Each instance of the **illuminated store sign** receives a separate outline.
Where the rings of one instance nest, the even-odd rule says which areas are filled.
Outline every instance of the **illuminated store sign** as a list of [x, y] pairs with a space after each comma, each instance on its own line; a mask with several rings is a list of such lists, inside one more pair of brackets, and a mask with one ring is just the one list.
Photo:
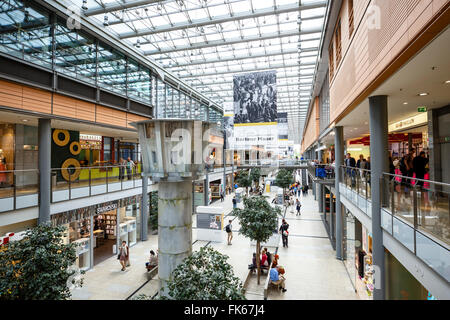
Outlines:
[[428, 120], [427, 115], [427, 113], [422, 113], [420, 114], [415, 116], [398, 122], [392, 123], [394, 124], [389, 125], [389, 132], [404, 130], [408, 128], [426, 124]]

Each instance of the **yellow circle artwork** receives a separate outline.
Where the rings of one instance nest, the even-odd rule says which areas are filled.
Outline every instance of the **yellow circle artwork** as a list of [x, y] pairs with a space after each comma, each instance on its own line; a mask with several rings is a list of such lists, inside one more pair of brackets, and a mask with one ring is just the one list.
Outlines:
[[[53, 133], [53, 139], [55, 143], [59, 146], [66, 146], [70, 139], [70, 135], [68, 131], [67, 130], [55, 129]], [[64, 140], [60, 140], [59, 138], [59, 134], [62, 133], [64, 134]]]
[[[79, 142], [77, 141], [73, 141], [70, 145], [70, 150], [71, 154], [76, 155], [78, 155], [81, 151], [81, 147]], [[77, 147], [76, 148], [76, 149], [73, 148]]]
[[[71, 158], [68, 159], [63, 162], [62, 167], [61, 173], [64, 179], [67, 181], [70, 179], [71, 182], [75, 180], [79, 177], [80, 173], [80, 164], [77, 159]], [[71, 166], [75, 167], [75, 172], [71, 174], [69, 173], [68, 168]]]

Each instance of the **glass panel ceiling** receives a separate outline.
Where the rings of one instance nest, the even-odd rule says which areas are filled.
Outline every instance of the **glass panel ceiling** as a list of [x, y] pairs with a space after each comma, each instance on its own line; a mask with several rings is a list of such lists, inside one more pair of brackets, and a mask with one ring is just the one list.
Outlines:
[[155, 1], [129, 0], [71, 0], [75, 5], [84, 6], [83, 11], [86, 16], [105, 26], [110, 32], [137, 48], [145, 55], [157, 61], [167, 70], [218, 103], [233, 101], [232, 80], [234, 74], [270, 70], [277, 70], [278, 112], [288, 112], [290, 138], [299, 141], [307, 111], [323, 25], [328, 0], [177, 0]]

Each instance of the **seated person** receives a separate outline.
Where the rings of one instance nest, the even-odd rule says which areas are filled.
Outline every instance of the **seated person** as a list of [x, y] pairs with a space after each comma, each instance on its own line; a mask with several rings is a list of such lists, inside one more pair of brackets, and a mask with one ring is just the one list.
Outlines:
[[255, 272], [257, 268], [256, 257], [256, 253], [253, 253], [252, 264], [251, 263], [248, 267], [248, 269], [252, 270], [252, 274], [253, 273]]
[[158, 265], [158, 256], [156, 255], [155, 254], [153, 250], [150, 250], [150, 253], [149, 262], [146, 263], [147, 272], [148, 271], [149, 271]]
[[277, 266], [278, 264], [279, 255], [277, 253], [276, 255], [275, 253], [274, 258], [272, 262], [272, 266], [273, 268]]
[[286, 292], [287, 291], [285, 288], [285, 278], [281, 275], [279, 273], [279, 268], [281, 267], [275, 267], [277, 268], [272, 268], [270, 271], [270, 282], [278, 286], [278, 288], [281, 288], [282, 292]]
[[266, 252], [267, 251], [263, 250], [262, 253], [261, 261], [260, 262], [261, 270], [265, 269], [267, 270], [269, 266], [268, 264]]
[[270, 266], [272, 262], [272, 255], [268, 250], [267, 248], [264, 248], [264, 250], [267, 256], [268, 267], [270, 267]]

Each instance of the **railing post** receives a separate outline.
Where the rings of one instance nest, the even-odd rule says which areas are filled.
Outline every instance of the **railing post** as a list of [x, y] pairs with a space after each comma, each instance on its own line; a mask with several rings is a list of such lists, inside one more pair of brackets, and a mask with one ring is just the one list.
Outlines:
[[108, 193], [108, 168], [109, 168], [107, 165], [106, 170], [106, 193]]
[[16, 172], [14, 171], [12, 171], [13, 175], [13, 188], [14, 202], [13, 207], [15, 211], [16, 209], [16, 204], [17, 200], [16, 198], [17, 194], [16, 185]]
[[414, 221], [414, 254], [416, 254], [416, 231], [418, 227], [418, 219], [417, 215], [418, 211], [417, 204], [417, 191], [416, 186], [413, 186], [413, 203]]
[[89, 186], [89, 196], [91, 196], [91, 167], [89, 167], [89, 182], [88, 180]]
[[53, 173], [52, 169], [50, 169], [50, 203], [53, 203], [53, 176], [52, 172]]
[[[68, 178], [69, 182], [69, 200], [71, 200], [71, 176], [69, 172], [69, 180]], [[69, 170], [68, 168], [67, 170]]]

